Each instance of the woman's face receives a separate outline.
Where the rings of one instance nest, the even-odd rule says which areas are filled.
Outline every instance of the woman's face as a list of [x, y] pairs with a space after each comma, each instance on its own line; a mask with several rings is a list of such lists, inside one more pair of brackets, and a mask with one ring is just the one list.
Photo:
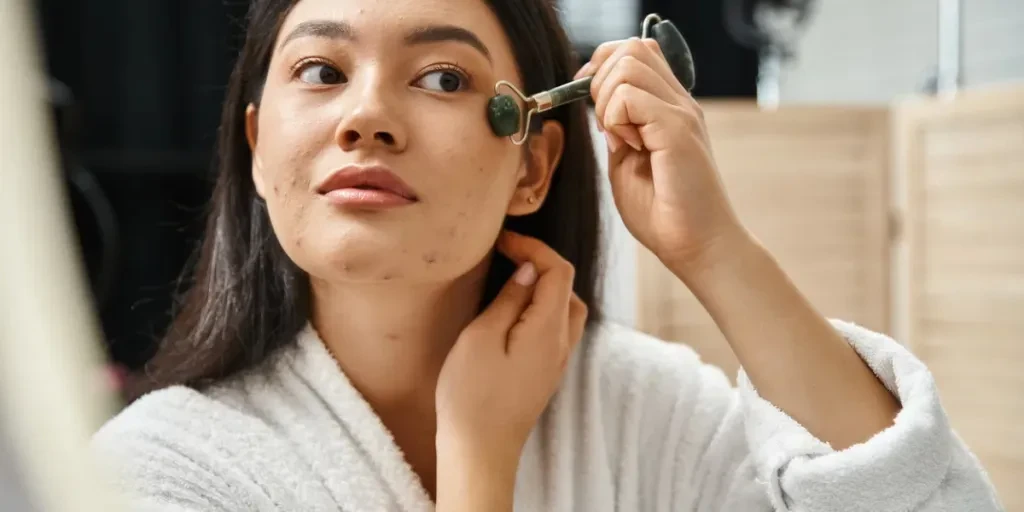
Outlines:
[[[302, 0], [290, 11], [277, 38], [260, 104], [247, 111], [247, 131], [253, 152], [253, 177], [258, 193], [266, 200], [272, 225], [286, 253], [315, 279], [325, 281], [407, 280], [420, 282], [452, 280], [479, 266], [489, 252], [506, 214], [524, 215], [539, 208], [561, 153], [562, 132], [554, 122], [525, 149], [491, 133], [484, 111], [497, 79], [522, 84], [511, 49], [498, 20], [481, 0]], [[405, 198], [347, 189], [326, 193], [328, 178], [349, 166], [386, 168], [407, 185]]]

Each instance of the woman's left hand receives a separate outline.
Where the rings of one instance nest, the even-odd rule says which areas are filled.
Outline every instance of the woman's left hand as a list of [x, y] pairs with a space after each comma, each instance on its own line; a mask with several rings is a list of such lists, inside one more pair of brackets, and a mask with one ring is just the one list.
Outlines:
[[729, 203], [713, 159], [701, 108], [673, 74], [656, 40], [633, 38], [602, 44], [595, 52], [591, 61], [578, 72], [576, 78], [593, 74], [591, 93], [595, 101], [597, 122], [606, 135], [609, 147], [608, 167], [614, 200], [626, 226], [636, 239], [674, 270], [684, 272], [704, 263], [710, 250], [726, 240], [746, 235]]
[[682, 280], [700, 301], [723, 334], [759, 395], [805, 427], [811, 433], [839, 450], [865, 441], [892, 424], [901, 406], [839, 332], [803, 296], [772, 256], [743, 228], [728, 201], [713, 158], [700, 107], [675, 78], [655, 41], [634, 39], [604, 44], [577, 76], [594, 74], [592, 89], [598, 119], [609, 141], [609, 174], [616, 204], [630, 232]]

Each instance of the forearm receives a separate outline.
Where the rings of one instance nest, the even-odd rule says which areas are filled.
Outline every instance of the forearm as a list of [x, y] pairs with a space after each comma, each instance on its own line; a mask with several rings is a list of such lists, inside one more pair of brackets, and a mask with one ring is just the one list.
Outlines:
[[864, 441], [891, 424], [899, 408], [898, 402], [880, 382], [856, 352], [798, 290], [769, 253], [749, 235], [742, 233], [719, 244], [699, 266], [666, 263], [688, 286], [708, 311], [725, 336], [758, 393], [807, 428], [812, 434], [839, 450]]
[[455, 443], [439, 442], [437, 456], [437, 481], [436, 508], [437, 512], [474, 512], [483, 510], [499, 512], [512, 512], [517, 464], [518, 460], [506, 461], [507, 457], [496, 459], [490, 455], [486, 456], [482, 450], [474, 450]]

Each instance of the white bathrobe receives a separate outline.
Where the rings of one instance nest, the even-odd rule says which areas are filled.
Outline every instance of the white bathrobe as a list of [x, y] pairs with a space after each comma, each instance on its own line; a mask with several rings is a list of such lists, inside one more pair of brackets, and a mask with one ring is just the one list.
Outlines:
[[[952, 430], [942, 408], [932, 376], [920, 361], [892, 339], [845, 322], [832, 322], [903, 405], [893, 425], [866, 442], [837, 452], [759, 396], [741, 371], [737, 390], [719, 369], [702, 363], [691, 349], [607, 323], [593, 329], [571, 359], [564, 381], [522, 451], [514, 498], [516, 511], [809, 511], [962, 511], [985, 512], [1003, 510], [982, 467]], [[259, 368], [237, 376], [203, 393], [180, 386], [153, 392], [129, 406], [94, 435], [94, 449], [113, 466], [116, 483], [135, 506], [131, 510], [172, 512], [241, 511], [429, 511], [434, 506], [384, 425], [336, 365], [313, 329], [306, 327], [295, 344]]]

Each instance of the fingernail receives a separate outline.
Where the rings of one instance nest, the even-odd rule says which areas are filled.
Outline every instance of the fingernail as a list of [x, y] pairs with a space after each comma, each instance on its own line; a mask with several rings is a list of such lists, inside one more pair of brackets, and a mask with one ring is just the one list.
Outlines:
[[626, 143], [630, 145], [631, 147], [637, 151], [642, 151], [643, 147], [641, 143], [634, 141], [630, 140], [626, 140]]
[[577, 72], [574, 77], [574, 80], [578, 79], [583, 76], [588, 72], [589, 72], [590, 67], [590, 63], [589, 62], [585, 64], [577, 71]]
[[536, 282], [537, 274], [535, 266], [530, 262], [526, 262], [518, 269], [513, 279], [521, 286], [531, 286]]
[[607, 144], [609, 148], [613, 153], [618, 151], [621, 146], [621, 142], [615, 136], [610, 134], [606, 134], [606, 138]]

